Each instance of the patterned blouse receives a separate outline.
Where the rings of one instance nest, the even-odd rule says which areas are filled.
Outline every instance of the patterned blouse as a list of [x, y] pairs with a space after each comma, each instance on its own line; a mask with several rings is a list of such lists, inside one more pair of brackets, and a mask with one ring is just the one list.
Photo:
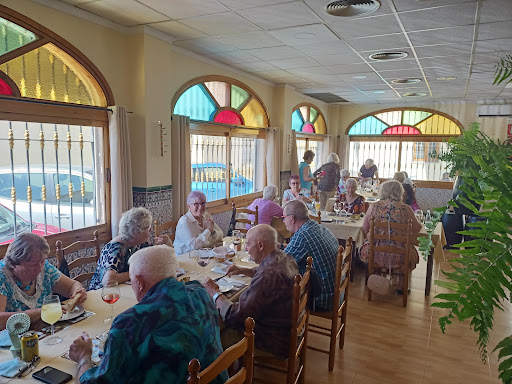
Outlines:
[[[352, 213], [359, 213], [363, 212], [363, 210], [365, 199], [363, 196], [359, 195], [358, 196], [352, 203], [348, 203], [347, 201], [346, 194], [344, 193], [342, 194], [341, 194], [339, 199], [341, 203], [345, 203], [347, 212]], [[357, 212], [354, 212], [354, 208], [355, 206], [359, 206]]]
[[124, 244], [116, 241], [111, 241], [102, 248], [99, 260], [98, 261], [96, 269], [89, 285], [88, 290], [95, 290], [103, 287], [102, 280], [105, 274], [108, 270], [112, 270], [118, 273], [128, 272], [129, 268], [128, 263], [129, 257], [138, 250], [149, 245], [148, 243], [141, 245], [128, 248], [125, 248]]
[[319, 169], [314, 172], [314, 175], [317, 176], [323, 172], [325, 172], [324, 176], [318, 182], [318, 191], [334, 191], [336, 190], [340, 180], [340, 174], [341, 168], [339, 164], [334, 162], [330, 162], [322, 165]]
[[[218, 311], [209, 296], [205, 288], [197, 281], [182, 283], [173, 278], [165, 278], [150, 288], [140, 302], [116, 317], [112, 325], [105, 344], [105, 356], [100, 365], [86, 371], [80, 378], [81, 384], [104, 383], [185, 383], [188, 375], [188, 362], [196, 357], [204, 368], [211, 364], [222, 352], [220, 336]], [[225, 383], [228, 374], [224, 371], [210, 383], [216, 384]]]
[[371, 168], [366, 168], [364, 164], [360, 169], [361, 177], [366, 178], [373, 178], [375, 174], [376, 171], [378, 171], [378, 169], [376, 165], [375, 164], [370, 167]]
[[36, 280], [36, 291], [34, 295], [30, 296], [25, 293], [22, 289], [17, 286], [16, 281], [10, 270], [5, 265], [3, 259], [0, 263], [0, 295], [7, 296], [6, 312], [12, 312], [25, 311], [29, 309], [42, 308], [44, 297], [50, 295], [54, 286], [59, 280], [62, 274], [57, 268], [51, 265], [46, 259], [43, 270], [38, 276]]

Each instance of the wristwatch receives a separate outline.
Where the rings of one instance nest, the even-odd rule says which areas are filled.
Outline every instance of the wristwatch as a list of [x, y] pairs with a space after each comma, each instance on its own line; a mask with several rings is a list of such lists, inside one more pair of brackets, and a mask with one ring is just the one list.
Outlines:
[[217, 292], [213, 295], [212, 299], [215, 304], [217, 300], [222, 294], [221, 292]]

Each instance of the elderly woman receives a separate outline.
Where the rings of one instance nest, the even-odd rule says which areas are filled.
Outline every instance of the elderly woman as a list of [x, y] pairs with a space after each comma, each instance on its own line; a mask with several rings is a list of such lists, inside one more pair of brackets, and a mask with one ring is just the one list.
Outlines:
[[346, 181], [350, 178], [350, 173], [347, 169], [343, 169], [340, 173], [340, 181], [338, 187], [338, 194], [341, 194], [346, 193], [345, 185]]
[[404, 172], [395, 172], [393, 179], [401, 183], [402, 185], [405, 181], [406, 177]]
[[290, 189], [285, 190], [283, 194], [282, 203], [283, 207], [289, 202], [298, 199], [306, 203], [311, 202], [310, 195], [310, 189], [305, 188], [301, 188], [301, 184], [299, 176], [295, 175], [291, 175], [289, 179], [289, 183]]
[[[255, 210], [258, 206], [258, 224], [266, 224], [271, 225], [272, 220], [274, 216], [282, 217], [283, 213], [283, 208], [278, 204], [274, 201], [277, 196], [278, 192], [278, 188], [274, 185], [269, 185], [264, 188], [263, 193], [263, 197], [257, 199], [247, 207], [251, 210]], [[249, 219], [254, 222], [254, 215], [249, 215]], [[247, 229], [250, 229], [251, 225], [247, 225]]]
[[360, 182], [363, 182], [372, 181], [374, 178], [378, 180], [379, 178], [378, 173], [378, 169], [373, 160], [371, 159], [367, 159], [364, 165], [360, 168], [359, 175]]
[[[363, 227], [365, 234], [369, 233], [371, 217], [376, 221], [383, 222], [392, 222], [406, 224], [408, 220], [412, 220], [412, 232], [417, 233], [421, 230], [422, 226], [417, 220], [411, 207], [401, 201], [404, 191], [401, 183], [395, 180], [390, 180], [383, 183], [380, 190], [380, 201], [371, 204], [364, 218]], [[380, 252], [376, 252], [374, 256], [375, 263], [385, 268], [394, 268], [404, 264], [404, 255]], [[369, 252], [369, 241], [366, 239], [361, 249], [361, 259], [367, 263]], [[414, 269], [419, 260], [419, 257], [415, 247], [411, 246], [411, 268]], [[394, 243], [386, 240], [381, 240], [378, 245], [395, 245]]]
[[320, 203], [320, 209], [324, 210], [328, 199], [334, 196], [336, 192], [340, 179], [340, 161], [338, 155], [335, 153], [331, 153], [328, 157], [327, 162], [314, 172], [313, 175], [316, 176], [319, 181], [318, 183], [318, 187]]
[[22, 233], [10, 244], [3, 260], [0, 261], [0, 329], [5, 329], [7, 320], [13, 313], [22, 311], [29, 315], [32, 325], [36, 325], [41, 319], [41, 309], [44, 297], [54, 293], [67, 297], [73, 297], [78, 294], [82, 295], [77, 303], [83, 303], [88, 297], [80, 282], [75, 281], [64, 275], [55, 267], [47, 261], [50, 248], [47, 242], [44, 238], [32, 233]]
[[[136, 251], [144, 247], [149, 246], [148, 241], [151, 234], [152, 215], [148, 210], [142, 207], [137, 207], [124, 212], [119, 223], [119, 231], [118, 235], [105, 245], [102, 249], [98, 263], [94, 274], [89, 285], [89, 289], [100, 289], [107, 281], [114, 280], [121, 283], [129, 280], [129, 272], [128, 261], [131, 255]], [[165, 235], [161, 238], [166, 245], [172, 246], [172, 241]]]
[[316, 180], [312, 173], [310, 165], [315, 157], [315, 153], [309, 149], [304, 152], [303, 159], [304, 161], [299, 164], [300, 187], [307, 189], [311, 191], [312, 186], [312, 182]]
[[206, 196], [201, 191], [191, 191], [187, 198], [187, 204], [190, 210], [179, 219], [176, 230], [176, 235], [174, 243], [174, 247], [178, 255], [183, 254], [192, 250], [207, 247], [212, 247], [217, 242], [221, 241], [223, 237], [223, 233], [219, 226], [214, 222], [211, 215], [206, 212]]
[[357, 187], [357, 181], [353, 178], [348, 178], [345, 184], [346, 193], [340, 195], [340, 202], [344, 204], [346, 211], [352, 213], [359, 213], [363, 212], [365, 199], [364, 197], [356, 193]]

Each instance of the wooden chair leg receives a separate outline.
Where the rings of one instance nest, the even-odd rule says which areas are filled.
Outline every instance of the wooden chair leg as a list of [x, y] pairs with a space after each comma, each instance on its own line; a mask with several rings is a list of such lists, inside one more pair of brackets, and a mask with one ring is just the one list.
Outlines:
[[328, 367], [329, 371], [332, 371], [334, 366], [335, 355], [336, 351], [336, 338], [338, 327], [338, 316], [336, 316], [334, 320], [331, 321], [331, 330], [330, 341], [329, 354]]
[[408, 297], [409, 273], [407, 270], [404, 272], [403, 281], [403, 288], [402, 286], [403, 292], [403, 307], [406, 307], [407, 305]]

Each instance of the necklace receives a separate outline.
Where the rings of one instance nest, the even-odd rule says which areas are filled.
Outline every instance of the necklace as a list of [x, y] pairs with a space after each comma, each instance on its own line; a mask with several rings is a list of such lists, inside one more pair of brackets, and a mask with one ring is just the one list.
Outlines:
[[34, 280], [30, 281], [30, 282], [27, 286], [23, 287], [22, 286], [22, 282], [15, 276], [17, 286], [21, 289], [26, 290], [24, 291], [29, 291], [34, 282]]

